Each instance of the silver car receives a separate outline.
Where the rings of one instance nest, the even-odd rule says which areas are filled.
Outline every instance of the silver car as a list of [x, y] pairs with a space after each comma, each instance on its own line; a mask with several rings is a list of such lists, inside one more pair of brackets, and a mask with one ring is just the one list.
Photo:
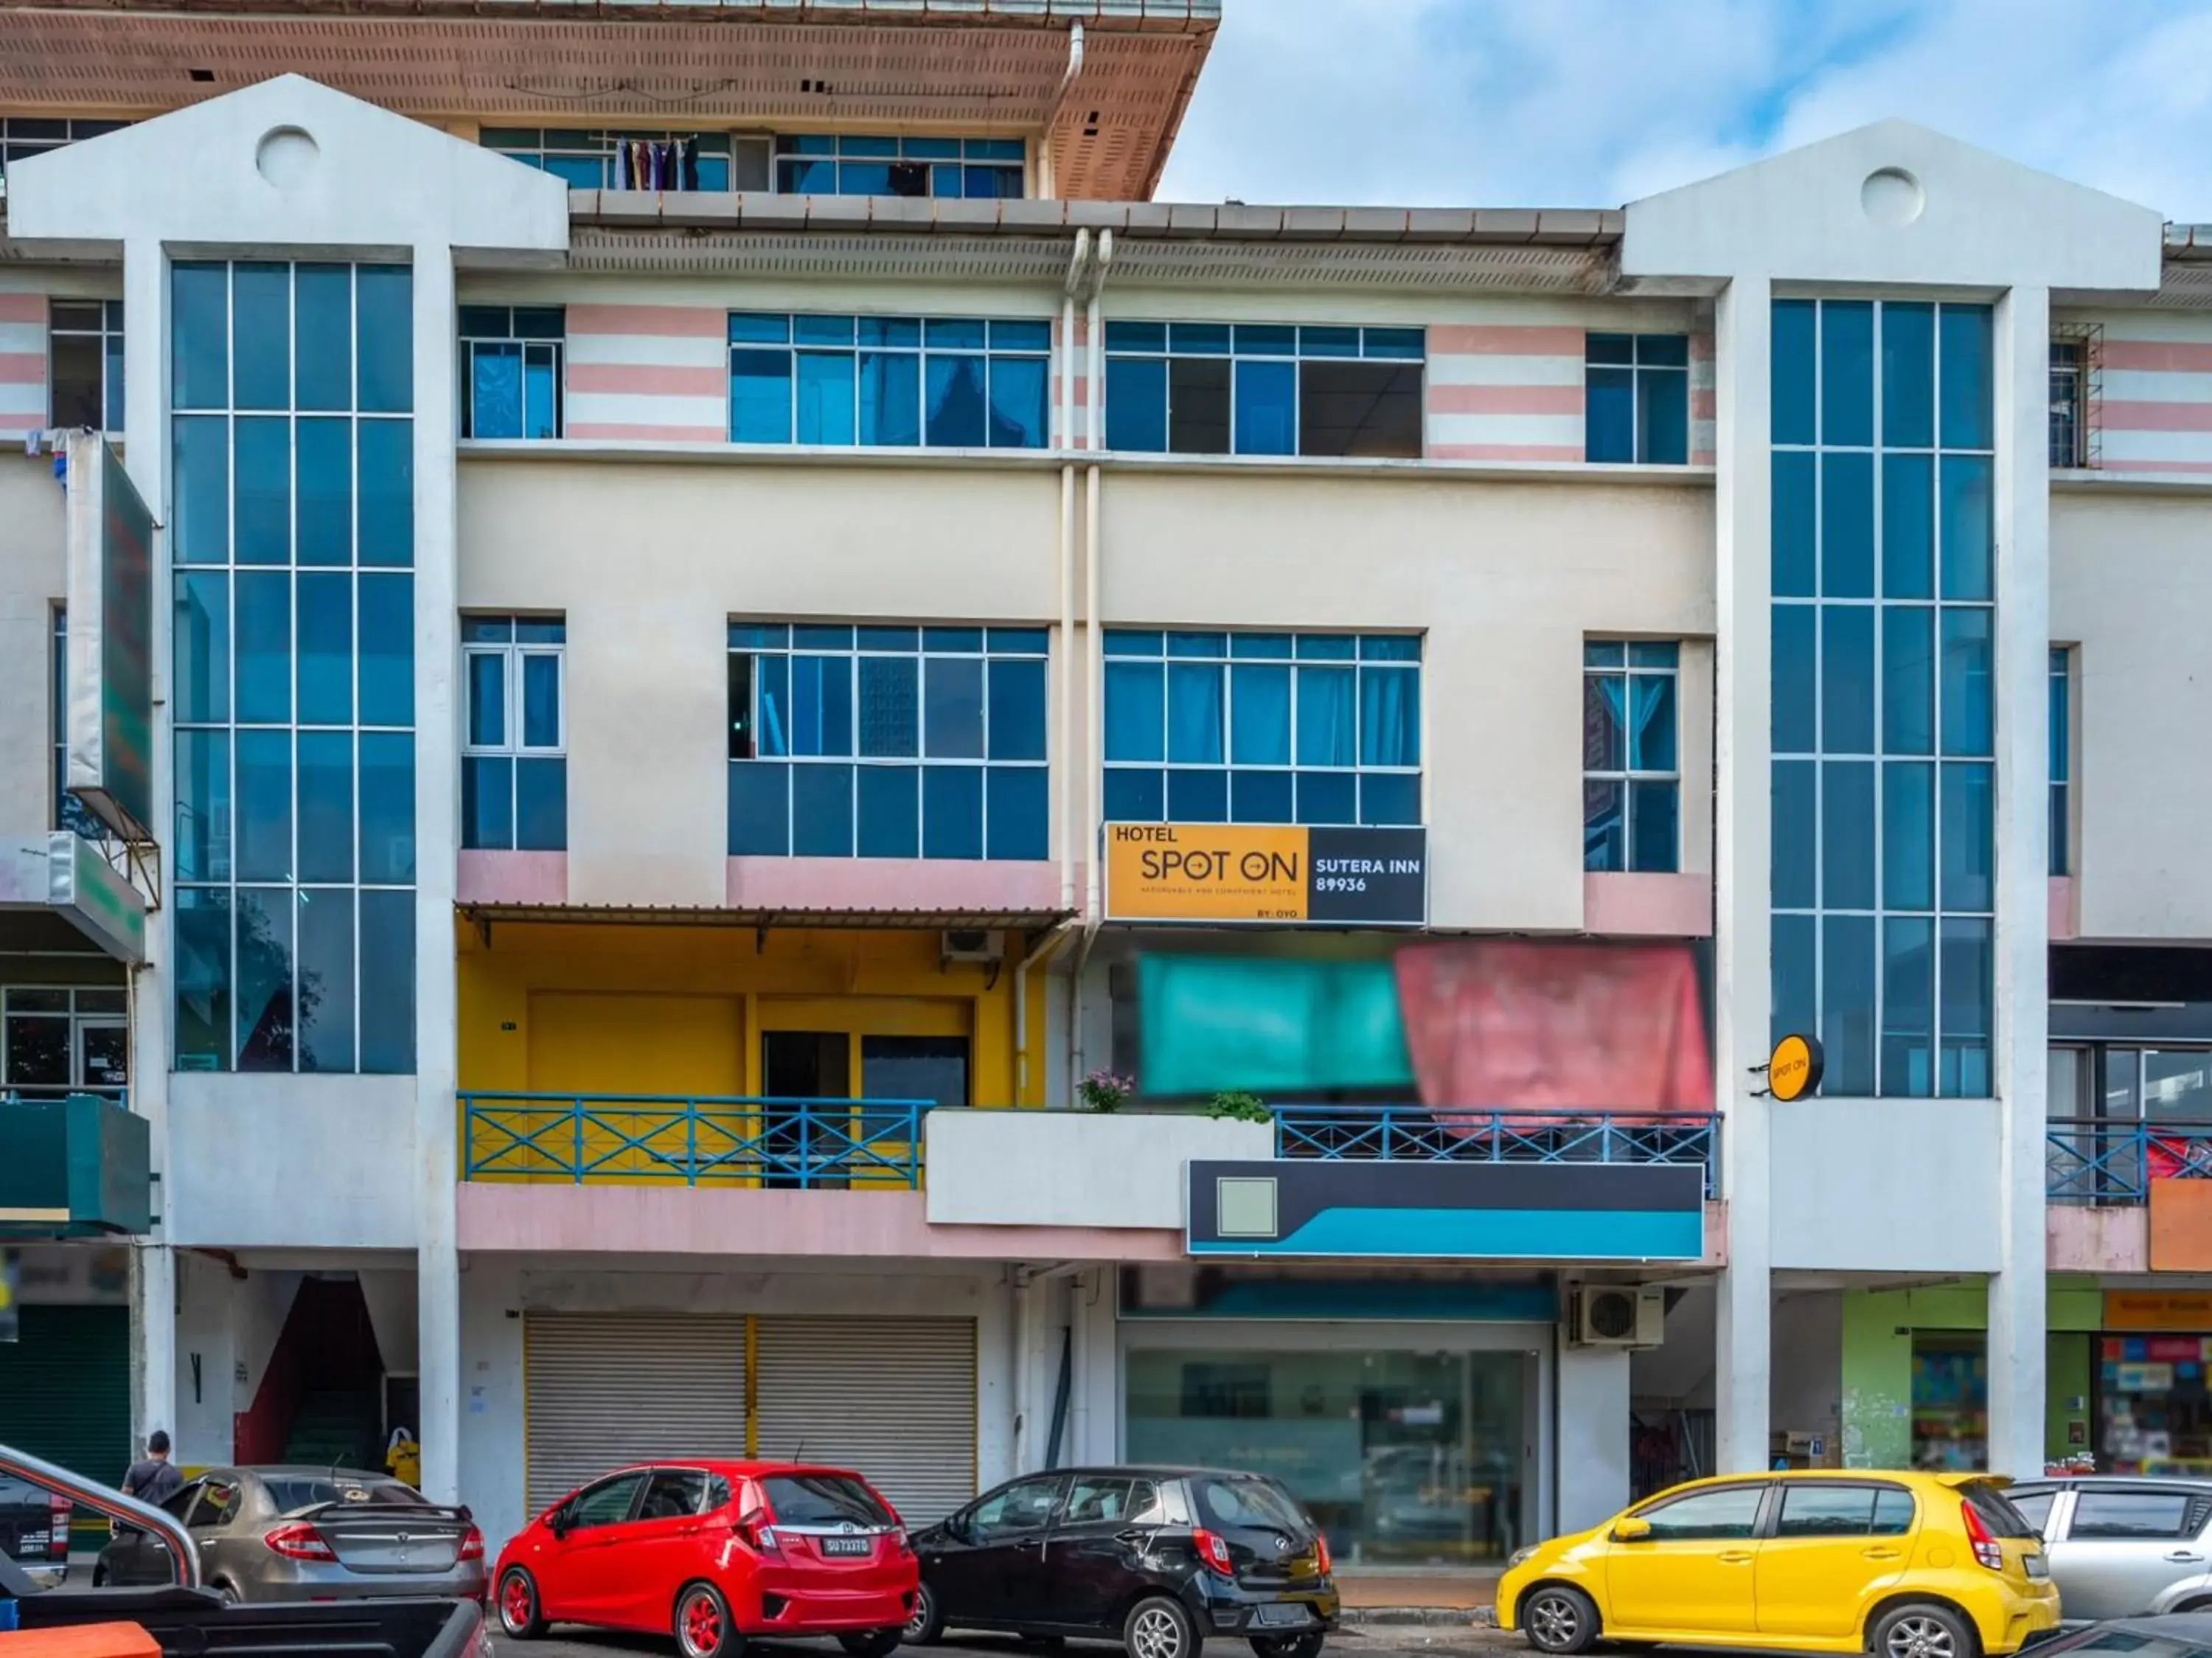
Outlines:
[[2026, 1481], [2007, 1487], [2006, 1497], [2043, 1532], [2051, 1577], [2058, 1587], [2066, 1622], [2212, 1610], [2212, 1481], [2150, 1477], [2104, 1476]]
[[[204, 1582], [229, 1600], [251, 1603], [389, 1596], [483, 1599], [487, 1581], [483, 1536], [465, 1509], [441, 1508], [390, 1476], [327, 1467], [259, 1466], [212, 1469], [193, 1478], [161, 1507], [180, 1521], [199, 1551]], [[120, 1528], [94, 1567], [94, 1586], [164, 1583], [173, 1581], [167, 1548], [156, 1537]]]

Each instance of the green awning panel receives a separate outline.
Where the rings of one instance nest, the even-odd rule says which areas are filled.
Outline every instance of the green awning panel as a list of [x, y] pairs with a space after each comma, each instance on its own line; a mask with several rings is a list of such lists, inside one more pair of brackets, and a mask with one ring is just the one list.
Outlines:
[[1138, 962], [1141, 1087], [1148, 1096], [1170, 1096], [1241, 1090], [1268, 1097], [1333, 1089], [1403, 1089], [1413, 1081], [1393, 965], [1389, 959], [1347, 961], [1147, 955]]
[[114, 1234], [143, 1234], [151, 1227], [150, 1137], [148, 1122], [117, 1101], [88, 1094], [58, 1100], [0, 1099], [0, 1144], [9, 1149], [0, 1166], [0, 1237], [57, 1239]]

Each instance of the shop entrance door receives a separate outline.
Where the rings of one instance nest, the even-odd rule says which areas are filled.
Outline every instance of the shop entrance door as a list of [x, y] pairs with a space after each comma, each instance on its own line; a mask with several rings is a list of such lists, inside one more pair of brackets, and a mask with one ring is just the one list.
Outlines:
[[[918, 1107], [969, 1106], [972, 1070], [971, 1008], [964, 1002], [857, 997], [759, 999], [763, 1153], [780, 1166], [763, 1179], [768, 1186], [797, 1186], [802, 1163], [809, 1188], [911, 1185], [920, 1128]], [[828, 1102], [852, 1101], [849, 1112], [840, 1113]]]
[[833, 1149], [814, 1143], [808, 1131], [801, 1101], [850, 1099], [850, 1038], [845, 1032], [766, 1031], [762, 1039], [763, 1089], [761, 1145], [763, 1159], [772, 1166], [763, 1173], [763, 1185], [770, 1187], [797, 1187], [803, 1182], [809, 1186], [842, 1186], [847, 1184], [838, 1161], [818, 1174], [816, 1167], [830, 1159]]

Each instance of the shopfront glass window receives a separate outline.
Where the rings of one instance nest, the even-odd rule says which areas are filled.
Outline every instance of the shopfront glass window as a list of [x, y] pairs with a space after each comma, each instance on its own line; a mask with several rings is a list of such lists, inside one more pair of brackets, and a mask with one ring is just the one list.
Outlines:
[[1988, 1377], [1985, 1338], [1981, 1335], [1948, 1336], [1941, 1333], [1913, 1337], [1911, 1364], [1911, 1414], [1913, 1466], [1924, 1470], [1975, 1471], [1987, 1467]]
[[[2208, 1389], [2208, 1373], [2212, 1371], [2212, 1338], [2191, 1333], [2106, 1335], [2100, 1339], [2096, 1393], [2099, 1467], [2106, 1472], [2200, 1478], [2212, 1474], [2212, 1390]], [[2094, 1518], [2106, 1526], [2150, 1524], [2148, 1511], [2109, 1509]], [[2212, 1498], [2207, 1509], [2185, 1523], [2186, 1534], [2195, 1537], [2212, 1517]], [[2083, 1511], [2078, 1503], [2072, 1535], [2082, 1536]], [[2108, 1531], [2104, 1535], [2146, 1535]], [[2167, 1523], [2185, 1524], [2169, 1515]]]
[[1133, 1350], [1127, 1361], [1127, 1453], [1132, 1460], [1227, 1467], [1273, 1477], [1315, 1518], [1340, 1561], [1375, 1564], [1447, 1564], [1500, 1558], [1527, 1540], [1524, 1359], [1521, 1352], [1191, 1350]]

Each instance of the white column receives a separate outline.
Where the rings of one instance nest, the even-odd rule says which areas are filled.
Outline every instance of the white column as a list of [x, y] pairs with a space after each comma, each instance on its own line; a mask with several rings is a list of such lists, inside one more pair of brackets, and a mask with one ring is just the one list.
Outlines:
[[1631, 1359], [1626, 1349], [1576, 1349], [1562, 1344], [1558, 1363], [1558, 1465], [1556, 1507], [1558, 1532], [1570, 1533], [1596, 1526], [1628, 1505], [1631, 1491]]
[[[171, 978], [169, 971], [173, 863], [173, 710], [170, 699], [171, 564], [168, 454], [169, 348], [167, 257], [159, 241], [138, 239], [125, 246], [125, 392], [124, 446], [125, 468], [159, 526], [152, 551], [151, 679], [153, 702], [151, 773], [152, 831], [161, 845], [161, 907], [147, 917], [147, 962], [132, 973], [129, 1070], [131, 1108], [149, 1121], [150, 1167], [161, 1177], [173, 1168], [168, 1118]], [[132, 1422], [137, 1444], [155, 1428], [177, 1434], [176, 1263], [167, 1222], [173, 1194], [165, 1182], [154, 1186], [155, 1230], [133, 1246], [131, 1279]], [[191, 1460], [191, 1447], [178, 1443], [179, 1460]]]
[[2001, 1271], [1989, 1281], [1989, 1454], [1990, 1469], [2027, 1478], [2041, 1472], [2045, 1451], [2046, 1315], [2045, 1159], [2047, 995], [2049, 532], [2047, 418], [2048, 290], [2015, 288], [1997, 306], [1995, 321], [1996, 491], [1996, 916], [1993, 1080], [2001, 1110], [2000, 1195]]
[[415, 549], [416, 821], [416, 1149], [418, 1168], [419, 1344], [422, 1490], [434, 1501], [459, 1502], [461, 1373], [457, 1226], [455, 882], [457, 854], [457, 526], [453, 267], [450, 248], [433, 245], [416, 248], [413, 272], [416, 503]]
[[1762, 1469], [1768, 1460], [1771, 1349], [1768, 1101], [1749, 1097], [1769, 1050], [1771, 583], [1770, 428], [1771, 283], [1765, 276], [1739, 277], [1720, 295], [1717, 316], [1717, 355], [1716, 950], [1716, 1098], [1723, 1113], [1722, 1189], [1727, 1199], [1728, 1265], [1718, 1284], [1716, 1387], [1718, 1468], [1724, 1472]]

